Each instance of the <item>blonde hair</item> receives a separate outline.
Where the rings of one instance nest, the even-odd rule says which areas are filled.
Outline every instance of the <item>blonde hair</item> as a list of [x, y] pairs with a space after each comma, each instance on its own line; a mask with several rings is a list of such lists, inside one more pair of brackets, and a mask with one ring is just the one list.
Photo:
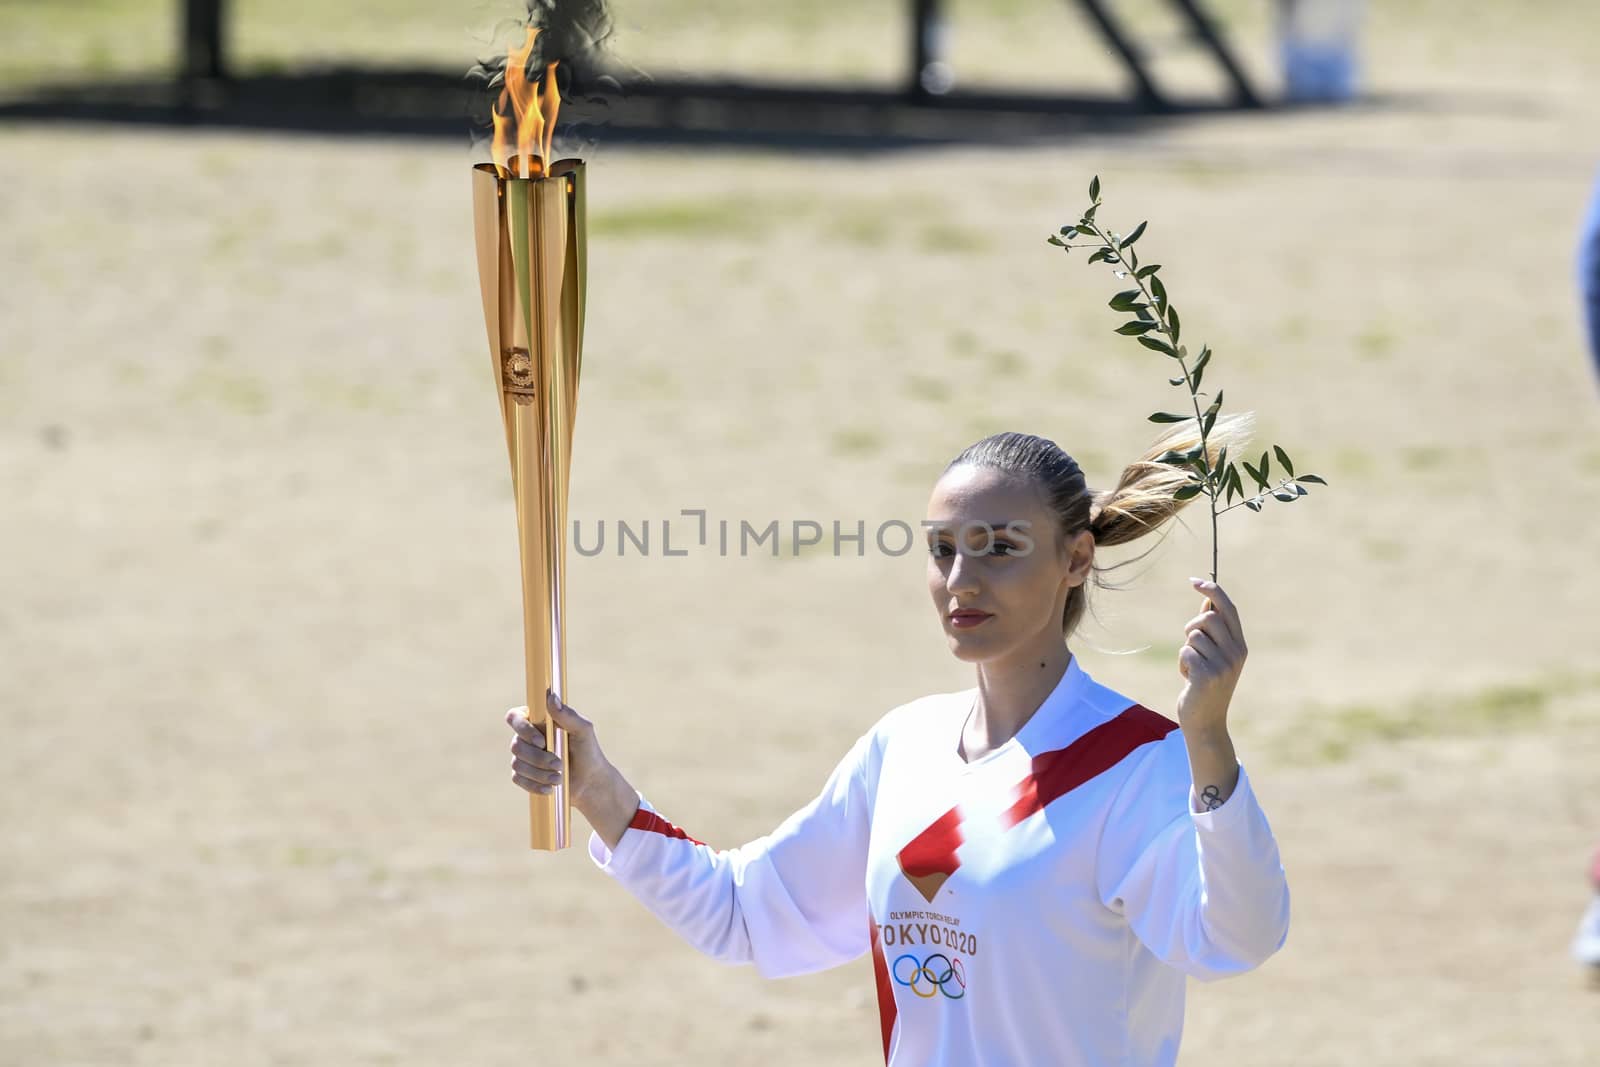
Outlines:
[[[1057, 516], [1064, 543], [1088, 528], [1097, 548], [1123, 545], [1158, 530], [1190, 501], [1177, 499], [1177, 491], [1192, 482], [1191, 470], [1179, 456], [1195, 451], [1202, 442], [1194, 420], [1184, 420], [1156, 438], [1142, 456], [1125, 467], [1113, 489], [1091, 491], [1077, 462], [1051, 440], [1033, 435], [1010, 432], [993, 435], [970, 446], [948, 464], [945, 471], [967, 464], [1025, 477], [1037, 486], [1050, 510]], [[1237, 454], [1253, 432], [1253, 417], [1247, 413], [1218, 417], [1206, 439], [1208, 461], [1214, 470], [1224, 450]], [[1069, 592], [1062, 618], [1064, 636], [1073, 633], [1088, 607], [1088, 581]], [[1091, 577], [1095, 585], [1108, 586], [1101, 574], [1140, 560], [1147, 553], [1107, 568], [1094, 565]]]

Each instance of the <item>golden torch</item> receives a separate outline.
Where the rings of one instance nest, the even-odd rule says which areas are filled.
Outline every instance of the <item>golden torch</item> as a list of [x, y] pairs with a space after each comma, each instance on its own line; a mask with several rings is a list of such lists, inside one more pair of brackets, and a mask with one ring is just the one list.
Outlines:
[[[519, 534], [528, 719], [543, 730], [550, 752], [567, 760], [566, 734], [549, 721], [544, 690], [568, 702], [565, 629], [565, 536], [571, 449], [580, 368], [585, 289], [584, 162], [572, 158], [550, 163], [553, 128], [560, 102], [553, 61], [541, 77], [530, 77], [527, 68], [539, 30], [531, 28], [521, 48], [509, 51], [504, 83], [494, 115], [493, 163], [475, 164], [472, 175], [477, 258], [490, 353], [510, 459]], [[570, 845], [570, 797], [565, 781], [548, 794], [530, 794], [531, 848], [554, 851]]]

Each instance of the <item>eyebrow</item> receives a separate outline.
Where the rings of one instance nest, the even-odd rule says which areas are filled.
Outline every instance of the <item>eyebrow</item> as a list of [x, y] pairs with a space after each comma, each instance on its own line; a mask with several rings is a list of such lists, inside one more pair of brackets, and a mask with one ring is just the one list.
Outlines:
[[[928, 525], [923, 526], [929, 535], [944, 534], [953, 534], [960, 523], [954, 523], [941, 520], [924, 520]], [[1025, 522], [1029, 520], [1008, 520], [1001, 522], [997, 522], [981, 520], [966, 520], [975, 527], [980, 528], [985, 524], [997, 536], [1002, 536], [1008, 533], [1007, 527], [1010, 522]]]

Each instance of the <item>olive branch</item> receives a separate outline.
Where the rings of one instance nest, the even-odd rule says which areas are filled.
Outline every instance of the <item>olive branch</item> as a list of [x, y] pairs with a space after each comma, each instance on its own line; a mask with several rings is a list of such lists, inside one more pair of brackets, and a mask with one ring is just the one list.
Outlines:
[[[1263, 452], [1255, 466], [1248, 461], [1230, 462], [1225, 444], [1212, 465], [1208, 438], [1222, 408], [1224, 393], [1220, 387], [1213, 398], [1199, 388], [1214, 353], [1205, 345], [1191, 365], [1188, 348], [1181, 343], [1181, 320], [1159, 275], [1160, 264], [1141, 265], [1134, 244], [1144, 235], [1148, 222], [1142, 222], [1126, 236], [1102, 228], [1094, 218], [1101, 204], [1099, 176], [1089, 183], [1090, 203], [1076, 224], [1064, 226], [1046, 240], [1066, 252], [1074, 248], [1093, 247], [1087, 263], [1108, 263], [1118, 279], [1132, 278], [1137, 287], [1116, 293], [1108, 303], [1113, 310], [1134, 315], [1114, 332], [1134, 338], [1140, 345], [1177, 361], [1182, 376], [1168, 378], [1169, 385], [1187, 387], [1193, 415], [1160, 411], [1147, 416], [1150, 422], [1169, 425], [1193, 419], [1199, 431], [1200, 443], [1191, 449], [1164, 452], [1156, 461], [1186, 468], [1189, 480], [1173, 494], [1177, 501], [1187, 501], [1203, 493], [1209, 498], [1212, 533], [1212, 582], [1218, 579], [1218, 518], [1241, 506], [1258, 513], [1268, 497], [1288, 503], [1308, 494], [1305, 483], [1328, 484], [1316, 474], [1296, 474], [1290, 455], [1278, 444]], [[1254, 493], [1244, 490], [1240, 466], [1256, 485]], [[1275, 478], [1271, 463], [1275, 456], [1283, 473]], [[1084, 243], [1069, 243], [1075, 237], [1089, 239]], [[1209, 404], [1202, 410], [1201, 398], [1209, 398]]]

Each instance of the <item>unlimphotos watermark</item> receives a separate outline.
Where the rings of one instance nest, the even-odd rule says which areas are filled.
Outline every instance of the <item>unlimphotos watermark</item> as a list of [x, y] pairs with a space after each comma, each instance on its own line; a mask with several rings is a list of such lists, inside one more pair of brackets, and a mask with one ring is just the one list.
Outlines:
[[943, 544], [968, 556], [990, 555], [1003, 545], [1008, 556], [1027, 556], [1036, 544], [1028, 532], [1030, 522], [1016, 519], [999, 528], [986, 521], [969, 521], [956, 525], [921, 519], [915, 524], [899, 519], [884, 520], [870, 529], [867, 520], [832, 520], [827, 525], [814, 519], [772, 520], [759, 524], [746, 519], [709, 521], [706, 509], [680, 509], [679, 518], [694, 520], [673, 527], [673, 519], [597, 520], [586, 533], [583, 520], [572, 520], [572, 545], [580, 556], [593, 557], [612, 551], [618, 557], [641, 556], [683, 557], [704, 549], [720, 556], [794, 557], [830, 549], [833, 557], [866, 556], [869, 546], [884, 556], [899, 557], [909, 553], [918, 541], [916, 527], [921, 526], [928, 549]]

